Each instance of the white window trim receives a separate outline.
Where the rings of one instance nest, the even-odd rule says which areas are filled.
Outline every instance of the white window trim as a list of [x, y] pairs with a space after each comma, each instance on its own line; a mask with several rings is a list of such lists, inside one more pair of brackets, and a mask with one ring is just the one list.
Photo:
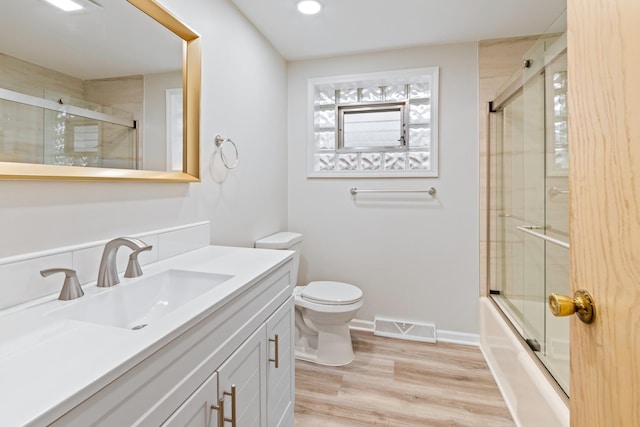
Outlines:
[[[422, 68], [401, 70], [385, 72], [368, 73], [317, 78], [309, 78], [307, 84], [307, 178], [402, 178], [439, 177], [439, 67], [427, 67]], [[338, 87], [342, 84], [373, 80], [390, 81], [397, 81], [402, 84], [419, 81], [419, 76], [430, 75], [432, 84], [430, 100], [430, 128], [431, 136], [430, 155], [431, 169], [427, 171], [386, 170], [382, 171], [341, 171], [337, 170], [331, 171], [314, 171], [314, 136], [314, 99], [316, 86], [333, 85]]]

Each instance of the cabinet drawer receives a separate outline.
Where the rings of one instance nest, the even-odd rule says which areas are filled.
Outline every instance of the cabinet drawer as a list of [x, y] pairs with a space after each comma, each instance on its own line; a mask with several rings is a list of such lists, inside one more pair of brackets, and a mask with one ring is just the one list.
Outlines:
[[168, 418], [253, 332], [291, 295], [293, 279], [291, 275], [292, 261], [289, 262], [265, 278], [245, 290], [219, 309], [202, 320], [63, 416], [54, 422], [52, 426], [76, 426], [80, 427], [95, 426], [158, 426]]

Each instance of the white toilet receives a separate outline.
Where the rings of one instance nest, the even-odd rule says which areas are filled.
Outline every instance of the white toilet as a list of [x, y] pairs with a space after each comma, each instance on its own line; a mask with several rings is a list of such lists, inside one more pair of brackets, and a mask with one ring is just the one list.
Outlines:
[[[305, 286], [298, 286], [294, 287], [295, 315], [295, 357], [328, 366], [342, 366], [350, 363], [354, 358], [350, 333], [348, 325], [362, 305], [362, 291], [357, 287], [347, 283], [328, 281], [314, 281]], [[294, 260], [294, 275], [297, 277], [302, 241], [302, 234], [290, 232], [280, 232], [258, 240], [255, 244], [256, 248], [278, 249], [295, 251]]]

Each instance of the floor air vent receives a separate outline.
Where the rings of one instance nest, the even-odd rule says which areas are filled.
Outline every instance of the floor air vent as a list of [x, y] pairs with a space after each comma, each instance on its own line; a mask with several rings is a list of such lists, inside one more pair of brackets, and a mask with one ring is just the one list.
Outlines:
[[375, 317], [374, 322], [374, 335], [416, 341], [435, 343], [436, 341], [436, 331], [435, 324], [425, 323], [415, 323], [397, 320]]

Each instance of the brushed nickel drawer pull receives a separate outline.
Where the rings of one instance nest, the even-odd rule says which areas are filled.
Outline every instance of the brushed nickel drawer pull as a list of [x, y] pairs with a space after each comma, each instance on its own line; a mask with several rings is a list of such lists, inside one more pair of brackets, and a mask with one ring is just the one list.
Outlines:
[[218, 401], [218, 405], [211, 405], [211, 410], [214, 411], [212, 410], [218, 411], [217, 426], [218, 427], [224, 427], [224, 398], [220, 398]]
[[[232, 384], [231, 388], [231, 392], [223, 391], [223, 395], [221, 407], [223, 408], [221, 412], [221, 416], [222, 422], [221, 427], [224, 426], [224, 422], [231, 422], [232, 427], [236, 427], [237, 418], [236, 415], [236, 386]], [[231, 418], [226, 418], [224, 415], [224, 396], [231, 396]]]
[[273, 342], [275, 345], [275, 358], [271, 358], [267, 359], [271, 362], [274, 362], [276, 370], [279, 366], [279, 339], [278, 334], [275, 334], [275, 338], [273, 339], [269, 338], [269, 342]]

